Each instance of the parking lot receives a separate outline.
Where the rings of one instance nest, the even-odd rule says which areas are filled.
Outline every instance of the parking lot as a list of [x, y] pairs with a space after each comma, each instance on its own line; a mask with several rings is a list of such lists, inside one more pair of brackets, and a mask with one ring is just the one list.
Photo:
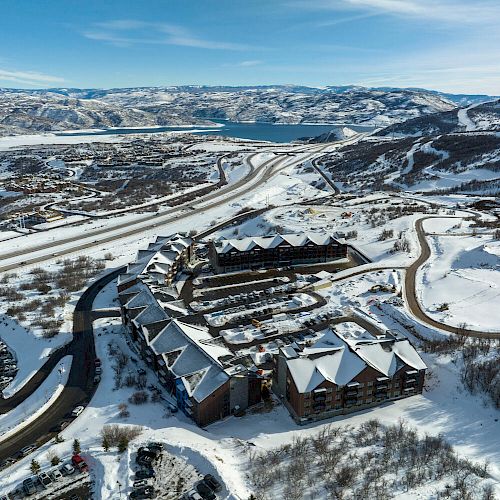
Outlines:
[[80, 468], [71, 461], [67, 461], [51, 468], [29, 476], [5, 497], [0, 496], [0, 500], [14, 500], [28, 498], [35, 500], [50, 499], [56, 500], [57, 499], [86, 500], [90, 496], [82, 496], [83, 492], [88, 492], [90, 483], [90, 477], [85, 466]]
[[130, 491], [129, 498], [134, 499], [156, 498], [170, 500], [182, 498], [186, 500], [215, 500], [218, 493], [224, 488], [218, 479], [209, 474], [204, 474], [182, 458], [169, 453], [162, 443], [148, 443], [148, 445], [138, 448], [137, 452], [132, 454], [134, 474], [130, 479]]
[[9, 350], [7, 346], [4, 342], [0, 341], [0, 391], [4, 389], [9, 385], [14, 378], [18, 370], [17, 364], [14, 353]]

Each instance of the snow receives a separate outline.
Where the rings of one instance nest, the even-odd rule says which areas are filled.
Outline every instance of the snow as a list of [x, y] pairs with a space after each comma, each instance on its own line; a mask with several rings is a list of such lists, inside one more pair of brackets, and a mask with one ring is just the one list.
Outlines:
[[16, 357], [16, 362], [19, 370], [10, 384], [2, 391], [5, 398], [12, 397], [17, 391], [23, 387], [48, 359], [53, 351], [61, 347], [71, 340], [72, 336], [70, 333], [62, 334], [50, 339], [38, 337], [28, 330], [6, 315], [0, 315], [0, 319], [3, 323], [0, 335], [0, 339], [7, 344], [10, 350], [14, 352]]
[[472, 108], [477, 106], [479, 104], [474, 104], [466, 108], [462, 108], [458, 110], [457, 114], [459, 125], [463, 126], [464, 127], [466, 132], [475, 131], [477, 127], [475, 123], [470, 118], [468, 114], [468, 111]]
[[61, 360], [39, 387], [37, 390], [10, 412], [0, 415], [0, 442], [8, 438], [22, 429], [38, 418], [54, 403], [62, 392], [68, 380], [72, 360], [72, 356], [65, 356]]
[[[500, 298], [500, 263], [499, 252], [500, 242], [492, 240], [491, 236], [432, 236], [430, 239], [432, 254], [431, 258], [418, 273], [418, 295], [428, 314], [435, 319], [457, 327], [465, 322], [469, 328], [487, 331], [500, 331], [500, 309], [498, 305]], [[441, 312], [437, 310], [443, 304], [448, 304], [448, 309]]]

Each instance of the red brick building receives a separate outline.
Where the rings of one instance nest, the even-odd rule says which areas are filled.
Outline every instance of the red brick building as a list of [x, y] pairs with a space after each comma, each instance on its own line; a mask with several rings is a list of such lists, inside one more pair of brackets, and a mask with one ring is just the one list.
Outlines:
[[426, 367], [419, 355], [406, 337], [389, 333], [383, 338], [364, 339], [360, 341], [347, 340], [328, 330], [313, 346], [293, 348], [289, 346], [281, 348], [277, 356], [273, 387], [274, 392], [281, 398], [295, 420], [301, 423], [353, 412], [394, 400], [422, 393]]

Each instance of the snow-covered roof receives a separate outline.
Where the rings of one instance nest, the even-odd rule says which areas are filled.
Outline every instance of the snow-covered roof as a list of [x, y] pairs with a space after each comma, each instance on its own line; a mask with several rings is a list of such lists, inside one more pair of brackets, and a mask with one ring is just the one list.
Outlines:
[[289, 349], [281, 352], [287, 357], [286, 363], [299, 393], [304, 393], [312, 391], [322, 383], [328, 381], [340, 386], [346, 385], [367, 367], [371, 367], [386, 376], [391, 377], [405, 364], [418, 370], [427, 368], [426, 366], [410, 342], [406, 339], [399, 339], [390, 341], [384, 340], [362, 341], [350, 346], [346, 341], [328, 329], [313, 345], [305, 348], [293, 357]]
[[309, 232], [307, 233], [301, 233], [279, 234], [264, 236], [257, 236], [238, 239], [222, 239], [215, 242], [215, 248], [217, 253], [222, 254], [235, 250], [242, 252], [249, 251], [256, 247], [264, 249], [270, 249], [275, 248], [283, 244], [287, 244], [293, 247], [299, 247], [311, 244], [321, 246], [339, 242], [332, 234], [324, 232], [318, 233]]
[[182, 378], [189, 395], [199, 402], [204, 399], [229, 379], [223, 368], [220, 358], [232, 354], [227, 348], [213, 344], [207, 329], [186, 324], [176, 320], [171, 320], [150, 344], [155, 353], [162, 356], [168, 369], [177, 377]]

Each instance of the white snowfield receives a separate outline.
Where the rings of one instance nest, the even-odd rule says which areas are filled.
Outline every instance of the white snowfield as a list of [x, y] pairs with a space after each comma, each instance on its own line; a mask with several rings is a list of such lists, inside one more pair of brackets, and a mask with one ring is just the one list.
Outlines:
[[[430, 315], [437, 320], [457, 327], [464, 323], [470, 328], [498, 332], [500, 328], [500, 262], [500, 242], [493, 240], [491, 236], [431, 236], [432, 257], [419, 272], [418, 296]], [[442, 304], [446, 304], [445, 311], [437, 311]]]
[[[168, 452], [193, 464], [201, 474], [212, 473], [224, 483], [222, 498], [247, 499], [252, 492], [247, 476], [250, 450], [266, 450], [307, 435], [315, 435], [327, 424], [335, 427], [354, 426], [374, 418], [388, 424], [404, 419], [421, 434], [443, 434], [460, 455], [475, 461], [489, 461], [489, 473], [500, 494], [500, 434], [498, 430], [499, 413], [483, 397], [465, 392], [457, 365], [449, 357], [420, 353], [431, 374], [424, 394], [353, 414], [300, 427], [295, 424], [285, 407], [276, 402], [270, 409], [260, 405], [241, 418], [231, 417], [201, 430], [182, 413], [170, 414], [166, 402], [132, 405], [127, 400], [136, 389], [124, 387], [115, 390], [113, 360], [108, 351], [109, 343], [139, 362], [128, 362], [127, 371], [143, 367], [140, 356], [128, 347], [119, 318], [105, 318], [94, 322], [97, 355], [102, 359], [102, 378], [95, 395], [82, 414], [61, 433], [65, 441], [57, 444], [47, 443], [31, 455], [13, 465], [0, 478], [0, 493], [8, 492], [25, 478], [32, 458], [39, 460], [45, 470], [48, 466], [46, 456], [49, 449], [66, 458], [70, 456], [72, 439], [80, 438], [83, 455], [90, 465], [96, 498], [106, 500], [130, 494], [134, 470], [134, 450], [152, 440], [166, 443]], [[423, 336], [441, 338], [444, 334], [418, 321], [398, 303], [404, 267], [414, 261], [420, 250], [413, 225], [426, 214], [416, 213], [387, 220], [383, 225], [372, 227], [367, 217], [370, 210], [386, 206], [384, 200], [401, 204], [401, 197], [378, 193], [332, 206], [300, 206], [298, 202], [305, 196], [324, 196], [329, 190], [311, 186], [311, 177], [290, 161], [290, 166], [260, 189], [235, 200], [228, 206], [218, 207], [173, 223], [162, 224], [139, 235], [87, 249], [85, 253], [99, 257], [109, 250], [114, 253], [113, 267], [127, 263], [157, 235], [205, 228], [234, 214], [242, 207], [263, 208], [268, 200], [279, 207], [265, 214], [219, 232], [215, 236], [238, 237], [272, 233], [278, 225], [289, 232], [325, 230], [343, 232], [358, 231], [358, 236], [348, 241], [368, 255], [375, 262], [356, 269], [369, 271], [374, 266], [391, 266], [390, 270], [351, 277], [349, 269], [324, 278], [336, 280], [332, 286], [318, 291], [328, 302], [320, 311], [360, 311], [380, 328], [402, 330], [400, 320], [414, 327]], [[499, 289], [499, 245], [487, 234], [475, 237], [460, 235], [471, 231], [469, 223], [457, 218], [439, 218], [425, 223], [425, 230], [445, 235], [427, 236], [432, 248], [432, 257], [419, 273], [418, 295], [428, 314], [448, 324], [458, 325], [465, 320], [469, 327], [486, 330], [500, 326]], [[58, 344], [36, 340], [36, 345], [30, 334], [9, 323], [0, 335], [18, 354], [20, 370], [18, 388], [41, 365], [48, 350]], [[103, 425], [112, 424], [143, 426], [142, 434], [130, 444], [130, 452], [119, 455], [115, 449], [103, 451], [101, 432]], [[97, 297], [93, 308], [117, 307], [116, 283], [110, 283]], [[390, 253], [400, 231], [410, 242], [410, 252]], [[429, 198], [444, 204], [438, 215], [444, 216], [462, 197]], [[347, 323], [337, 327], [344, 336], [359, 334], [356, 324]], [[431, 498], [431, 489], [416, 494], [400, 495], [401, 500]], [[394, 285], [396, 291], [389, 293], [373, 291], [373, 285]], [[128, 404], [129, 417], [120, 417], [119, 404]], [[57, 229], [59, 236], [74, 234], [75, 227]], [[393, 236], [385, 240], [378, 239], [383, 229], [393, 230]], [[19, 414], [11, 413], [4, 417], [19, 426]], [[49, 233], [32, 235], [31, 242], [44, 241]], [[155, 375], [148, 371], [148, 384], [159, 385]], [[235, 181], [243, 173], [236, 168], [229, 173]], [[436, 307], [448, 302], [448, 311], [436, 313]], [[257, 158], [259, 165], [270, 157], [263, 154]], [[345, 210], [352, 211], [352, 217], [341, 218]], [[456, 211], [455, 216], [468, 217], [470, 213]], [[247, 338], [244, 332], [235, 332], [238, 339]], [[134, 215], [120, 217], [133, 223]]]
[[15, 353], [17, 366], [19, 369], [11, 383], [2, 391], [3, 397], [7, 398], [11, 397], [27, 383], [31, 378], [43, 365], [54, 351], [71, 341], [73, 335], [69, 333], [65, 334], [63, 333], [51, 339], [47, 339], [36, 336], [32, 331], [28, 330], [3, 313], [0, 317], [0, 323], [2, 326], [0, 333], [0, 339], [5, 342], [11, 351]]

